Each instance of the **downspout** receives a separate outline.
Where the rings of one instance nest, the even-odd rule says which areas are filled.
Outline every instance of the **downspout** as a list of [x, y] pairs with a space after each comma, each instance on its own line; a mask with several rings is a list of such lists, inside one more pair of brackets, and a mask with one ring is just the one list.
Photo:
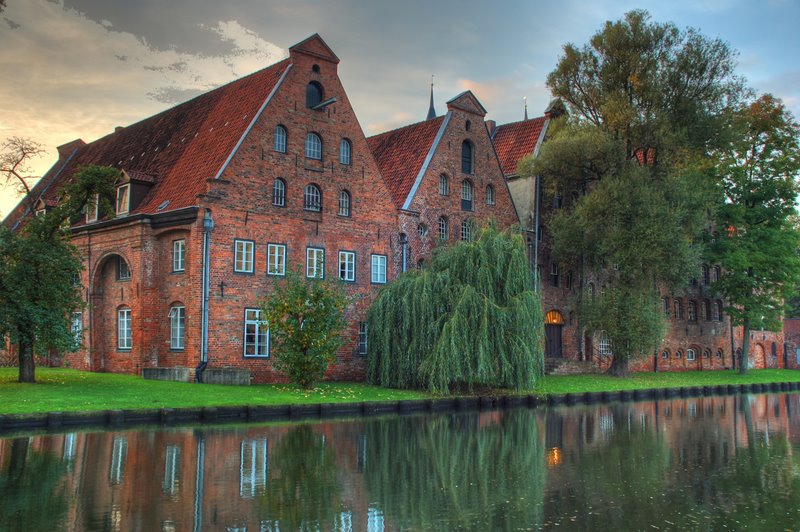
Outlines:
[[541, 185], [540, 178], [537, 174], [535, 177], [535, 203], [534, 226], [534, 290], [538, 290], [538, 254], [540, 207]]
[[407, 236], [405, 233], [400, 233], [399, 237], [402, 248], [402, 267], [401, 272], [407, 272], [407, 243], [408, 245]]
[[210, 237], [214, 227], [214, 223], [211, 217], [211, 211], [206, 209], [203, 220], [203, 244], [202, 267], [201, 327], [201, 360], [195, 371], [195, 378], [197, 382], [202, 382], [202, 374], [208, 363], [208, 338], [209, 304], [210, 266]]

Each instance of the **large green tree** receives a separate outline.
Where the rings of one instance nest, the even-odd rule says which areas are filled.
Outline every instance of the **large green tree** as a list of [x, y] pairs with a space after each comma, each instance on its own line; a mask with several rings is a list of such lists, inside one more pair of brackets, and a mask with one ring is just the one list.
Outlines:
[[629, 11], [621, 20], [609, 22], [581, 48], [568, 44], [555, 70], [548, 75], [547, 83], [553, 94], [567, 103], [571, 116], [555, 124], [538, 157], [521, 162], [520, 175], [540, 176], [548, 192], [572, 199], [546, 221], [552, 233], [555, 259], [578, 270], [582, 285], [579, 313], [588, 329], [609, 339], [614, 350], [610, 373], [626, 376], [630, 359], [652, 351], [664, 337], [664, 318], [658, 307], [660, 289], [683, 286], [697, 266], [701, 250], [700, 232], [709, 223], [706, 215], [713, 200], [713, 172], [707, 155], [724, 140], [724, 111], [743, 94], [742, 83], [734, 74], [734, 55], [724, 42], [705, 38], [693, 29], [682, 30], [671, 24], [652, 23], [647, 11]]
[[70, 243], [69, 222], [77, 217], [85, 206], [97, 195], [101, 198], [100, 205], [103, 212], [111, 212], [110, 201], [119, 172], [112, 168], [89, 166], [78, 171], [71, 182], [61, 189], [58, 205], [34, 215], [36, 204], [30, 193], [24, 199], [27, 214], [20, 227], [14, 230], [4, 225], [0, 226], [0, 338], [7, 338], [17, 346], [19, 363], [19, 382], [35, 382], [35, 366], [34, 353], [52, 349], [63, 351], [73, 350], [77, 347], [70, 321], [71, 314], [83, 306], [78, 282], [83, 265], [77, 249]]
[[783, 313], [800, 281], [800, 234], [797, 227], [796, 210], [800, 169], [800, 127], [780, 101], [769, 95], [765, 95], [736, 112], [732, 119], [733, 135], [730, 142], [721, 152], [718, 170], [720, 174], [719, 188], [721, 196], [716, 213], [719, 234], [710, 245], [709, 260], [722, 265], [722, 276], [712, 287], [729, 303], [727, 311], [734, 324], [743, 326], [743, 341], [739, 361], [740, 373], [746, 373], [751, 329], [781, 330]]

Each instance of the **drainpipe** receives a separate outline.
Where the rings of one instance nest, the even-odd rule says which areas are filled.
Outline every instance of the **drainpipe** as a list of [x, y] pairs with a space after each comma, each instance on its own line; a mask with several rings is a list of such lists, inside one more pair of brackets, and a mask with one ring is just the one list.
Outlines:
[[535, 178], [535, 203], [534, 226], [534, 290], [538, 290], [538, 253], [539, 231], [541, 184], [540, 176], [536, 175]]
[[407, 243], [408, 245], [407, 236], [405, 233], [400, 233], [399, 237], [402, 248], [402, 272], [406, 272], [407, 268]]
[[528, 252], [529, 266], [531, 273], [531, 278], [532, 282], [531, 286], [535, 289], [535, 269], [533, 265], [533, 253], [534, 255], [533, 249], [535, 236], [533, 240], [529, 235], [527, 240], [528, 248]]
[[210, 267], [210, 237], [214, 227], [214, 223], [211, 217], [211, 211], [206, 209], [203, 220], [203, 240], [202, 273], [201, 324], [201, 360], [196, 369], [195, 376], [197, 382], [202, 382], [202, 373], [207, 365], [208, 357], [208, 337], [209, 303]]

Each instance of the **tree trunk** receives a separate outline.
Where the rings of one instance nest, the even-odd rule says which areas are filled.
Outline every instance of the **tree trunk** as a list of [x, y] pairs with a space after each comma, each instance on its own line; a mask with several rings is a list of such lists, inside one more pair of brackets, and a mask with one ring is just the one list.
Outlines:
[[20, 342], [18, 346], [19, 356], [19, 365], [18, 382], [25, 383], [35, 383], [35, 367], [33, 349], [33, 344], [29, 342]]
[[740, 357], [739, 358], [739, 372], [741, 376], [747, 374], [749, 353], [750, 337], [750, 325], [749, 318], [745, 317], [743, 321], [743, 339]]
[[16, 438], [12, 440], [9, 464], [7, 474], [12, 479], [18, 479], [23, 476], [27, 459], [27, 455], [29, 444], [29, 438], [26, 437], [22, 438]]
[[629, 375], [628, 359], [617, 356], [613, 356], [611, 365], [609, 368], [608, 373], [613, 376], [620, 377], [628, 377]]

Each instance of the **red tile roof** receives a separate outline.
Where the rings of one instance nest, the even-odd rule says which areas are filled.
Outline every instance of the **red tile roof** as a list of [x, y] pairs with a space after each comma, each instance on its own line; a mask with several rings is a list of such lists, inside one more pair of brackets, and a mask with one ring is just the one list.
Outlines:
[[[169, 199], [169, 211], [199, 204], [196, 196], [206, 191], [206, 180], [216, 176], [268, 96], [290, 64], [287, 59], [262, 70], [218, 88], [132, 125], [118, 129], [113, 133], [79, 148], [63, 169], [58, 173], [58, 163], [47, 175], [57, 174], [54, 185], [46, 186], [42, 197], [47, 203], [58, 197], [58, 185], [67, 181], [79, 167], [90, 164], [116, 167], [137, 178], [147, 176], [156, 183], [145, 198], [131, 213], [154, 213], [159, 205]], [[13, 211], [9, 218], [18, 217], [20, 213]]]
[[441, 125], [444, 117], [440, 117], [407, 126], [368, 138], [367, 142], [391, 194], [396, 206], [402, 207], [411, 189]]
[[533, 119], [510, 123], [497, 126], [493, 138], [495, 149], [499, 159], [504, 176], [517, 175], [517, 166], [520, 160], [526, 156], [534, 153], [547, 117], [539, 117]]

